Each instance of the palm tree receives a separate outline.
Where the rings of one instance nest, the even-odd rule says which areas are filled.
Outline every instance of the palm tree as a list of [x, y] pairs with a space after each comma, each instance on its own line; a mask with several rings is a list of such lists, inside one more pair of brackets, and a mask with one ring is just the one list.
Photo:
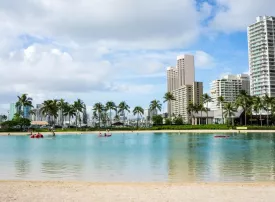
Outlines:
[[58, 103], [58, 107], [61, 112], [61, 124], [63, 127], [64, 123], [64, 111], [68, 104], [64, 99], [60, 99]]
[[7, 116], [5, 115], [0, 115], [0, 123], [7, 120]]
[[237, 112], [237, 110], [233, 104], [231, 103], [225, 103], [224, 108], [224, 112], [223, 112], [225, 117], [228, 118], [228, 117], [232, 119], [232, 126], [234, 126], [234, 120], [235, 112]]
[[203, 104], [199, 104], [195, 106], [196, 109], [201, 112], [201, 116], [199, 120], [199, 125], [201, 125], [202, 115], [203, 110], [205, 112], [207, 112], [207, 108], [204, 107]]
[[99, 102], [100, 103], [95, 103], [93, 107], [93, 111], [97, 113], [98, 118], [99, 122], [99, 128], [100, 126], [101, 115], [104, 109], [104, 108], [103, 104]]
[[191, 102], [190, 102], [187, 108], [187, 112], [190, 117], [191, 115], [191, 124], [194, 122], [192, 120], [194, 119], [194, 115], [195, 107], [193, 103]]
[[206, 124], [208, 124], [208, 114], [209, 108], [208, 107], [208, 103], [212, 101], [212, 98], [206, 93], [204, 94], [203, 95], [203, 103], [207, 105], [207, 109], [206, 107], [205, 110], [207, 115]]
[[245, 125], [247, 125], [247, 113], [249, 109], [250, 107], [251, 109], [252, 101], [251, 96], [249, 96], [245, 90], [241, 90], [238, 97], [237, 96], [236, 103], [236, 107], [240, 107], [244, 110], [245, 116]]
[[22, 108], [27, 107], [33, 107], [32, 102], [32, 98], [27, 96], [29, 95], [27, 94], [22, 94], [20, 98], [20, 96], [16, 96], [18, 97], [18, 101], [16, 102], [16, 106], [18, 110], [18, 113], [21, 114], [19, 115], [23, 117], [23, 112]]
[[264, 109], [266, 110], [267, 116], [267, 127], [269, 124], [269, 113], [271, 109], [271, 106], [273, 102], [274, 98], [268, 96], [268, 94], [265, 94], [265, 96], [263, 98]]
[[125, 111], [131, 112], [130, 111], [130, 107], [125, 103], [127, 102], [123, 101], [118, 105], [118, 113], [121, 114], [122, 112], [123, 116], [123, 126], [125, 123]]
[[253, 111], [255, 111], [258, 116], [259, 113], [260, 117], [260, 122], [262, 127], [262, 112], [261, 114], [262, 109], [264, 109], [263, 99], [262, 101], [261, 97], [255, 96], [253, 98]]
[[223, 106], [225, 102], [225, 98], [223, 96], [219, 96], [217, 99], [218, 103], [218, 105], [220, 105], [222, 112], [222, 122], [224, 125], [224, 121], [223, 110]]
[[162, 103], [161, 105], [160, 101], [156, 100], [155, 100], [151, 101], [151, 102], [149, 107], [151, 112], [155, 112], [156, 111], [157, 113], [158, 109], [160, 112], [162, 108]]
[[108, 112], [109, 109], [109, 116], [110, 122], [110, 126], [112, 126], [112, 117], [111, 112], [112, 110], [116, 110], [116, 106], [114, 102], [110, 101], [107, 102], [105, 107]]
[[138, 106], [134, 108], [133, 113], [135, 115], [137, 115], [137, 129], [138, 127], [138, 120], [140, 116], [144, 114], [144, 109], [142, 107]]
[[43, 105], [41, 109], [42, 114], [48, 116], [48, 122], [54, 125], [55, 121], [55, 120], [58, 116], [58, 101], [56, 100], [47, 100], [42, 103], [42, 105]]
[[76, 113], [76, 128], [77, 130], [77, 125], [80, 115], [80, 113], [82, 113], [84, 108], [84, 104], [85, 105], [83, 101], [81, 99], [77, 99], [77, 101], [75, 101], [73, 105], [75, 109]]
[[[168, 102], [168, 107], [172, 106], [171, 105], [171, 101], [175, 101], [176, 99], [174, 96], [171, 92], [167, 92], [167, 94], [166, 92], [163, 98], [164, 98], [164, 103], [167, 102]], [[171, 114], [168, 114], [170, 119], [171, 115]]]
[[70, 129], [71, 118], [76, 117], [77, 113], [76, 114], [76, 109], [74, 105], [71, 105], [67, 103], [68, 104], [65, 104], [64, 112], [64, 116], [68, 116], [69, 118], [69, 127]]

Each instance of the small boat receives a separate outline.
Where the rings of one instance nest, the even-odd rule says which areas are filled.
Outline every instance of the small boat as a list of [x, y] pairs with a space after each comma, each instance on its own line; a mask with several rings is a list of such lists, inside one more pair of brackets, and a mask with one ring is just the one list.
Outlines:
[[229, 138], [230, 136], [221, 135], [218, 135], [214, 136], [214, 138]]

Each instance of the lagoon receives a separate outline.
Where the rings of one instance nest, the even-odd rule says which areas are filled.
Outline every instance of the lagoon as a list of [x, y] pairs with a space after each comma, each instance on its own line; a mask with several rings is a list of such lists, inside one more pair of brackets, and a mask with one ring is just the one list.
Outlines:
[[0, 136], [0, 180], [14, 180], [77, 181], [100, 182], [169, 182], [173, 183], [196, 182], [271, 182], [275, 180], [275, 134], [269, 133], [256, 133], [240, 134], [228, 133], [229, 138], [214, 138], [216, 134], [182, 133], [120, 133], [108, 138], [100, 138], [95, 135], [89, 134], [75, 135], [71, 134], [65, 135], [59, 135], [55, 137], [47, 136], [43, 139], [31, 139], [27, 136]]

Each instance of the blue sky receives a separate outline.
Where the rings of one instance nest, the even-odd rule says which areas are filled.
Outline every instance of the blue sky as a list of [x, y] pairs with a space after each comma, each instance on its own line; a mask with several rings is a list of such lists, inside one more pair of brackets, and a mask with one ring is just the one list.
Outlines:
[[71, 103], [78, 98], [83, 99], [86, 104], [91, 107], [94, 103], [112, 100], [116, 102], [125, 101], [132, 107], [139, 105], [146, 108], [153, 99], [161, 100], [166, 90], [166, 67], [176, 65], [176, 57], [181, 54], [190, 53], [195, 55], [196, 69], [196, 80], [204, 82], [204, 91], [209, 92], [210, 82], [226, 74], [237, 74], [248, 72], [248, 57], [246, 27], [250, 24], [255, 22], [256, 17], [260, 15], [274, 15], [275, 2], [271, 0], [254, 1], [250, 0], [237, 1], [233, 0], [214, 0], [208, 1], [196, 0], [153, 0], [147, 1], [121, 0], [117, 1], [109, 0], [72, 0], [68, 3], [64, 0], [56, 1], [36, 0], [11, 1], [0, 0], [0, 69], [2, 73], [0, 77], [0, 113], [7, 113], [9, 103], [16, 101], [16, 96], [26, 92], [34, 99], [34, 103], [41, 103], [44, 99], [64, 98]]

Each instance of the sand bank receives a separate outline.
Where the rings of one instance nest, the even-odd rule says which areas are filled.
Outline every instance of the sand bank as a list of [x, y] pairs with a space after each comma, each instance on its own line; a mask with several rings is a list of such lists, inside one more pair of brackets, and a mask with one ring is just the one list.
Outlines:
[[151, 184], [119, 183], [115, 184], [99, 183], [90, 183], [54, 182], [24, 182], [2, 181], [0, 184], [0, 201], [6, 202], [10, 201], [35, 202], [47, 202], [74, 201], [85, 202], [89, 201], [108, 202], [155, 202], [178, 202], [182, 201], [203, 202], [230, 202], [228, 201], [241, 202], [245, 201], [254, 202], [262, 201], [269, 202], [273, 202], [275, 197], [275, 184], [267, 184], [263, 183], [251, 184], [197, 184], [193, 183], [187, 184], [164, 184], [160, 183]]
[[[206, 133], [204, 134], [211, 133], [256, 133], [275, 133], [275, 130], [143, 130], [139, 131], [111, 131], [112, 134], [126, 134], [149, 133], [183, 133], [181, 134], [188, 133]], [[55, 132], [56, 135], [77, 134], [97, 134], [100, 132], [96, 131], [76, 131], [74, 132]], [[0, 135], [4, 136], [11, 135], [26, 135], [31, 134], [28, 132], [1, 132]], [[50, 135], [53, 133], [49, 132], [41, 132], [42, 134], [46, 135]], [[101, 131], [101, 133], [104, 133], [104, 131]]]

